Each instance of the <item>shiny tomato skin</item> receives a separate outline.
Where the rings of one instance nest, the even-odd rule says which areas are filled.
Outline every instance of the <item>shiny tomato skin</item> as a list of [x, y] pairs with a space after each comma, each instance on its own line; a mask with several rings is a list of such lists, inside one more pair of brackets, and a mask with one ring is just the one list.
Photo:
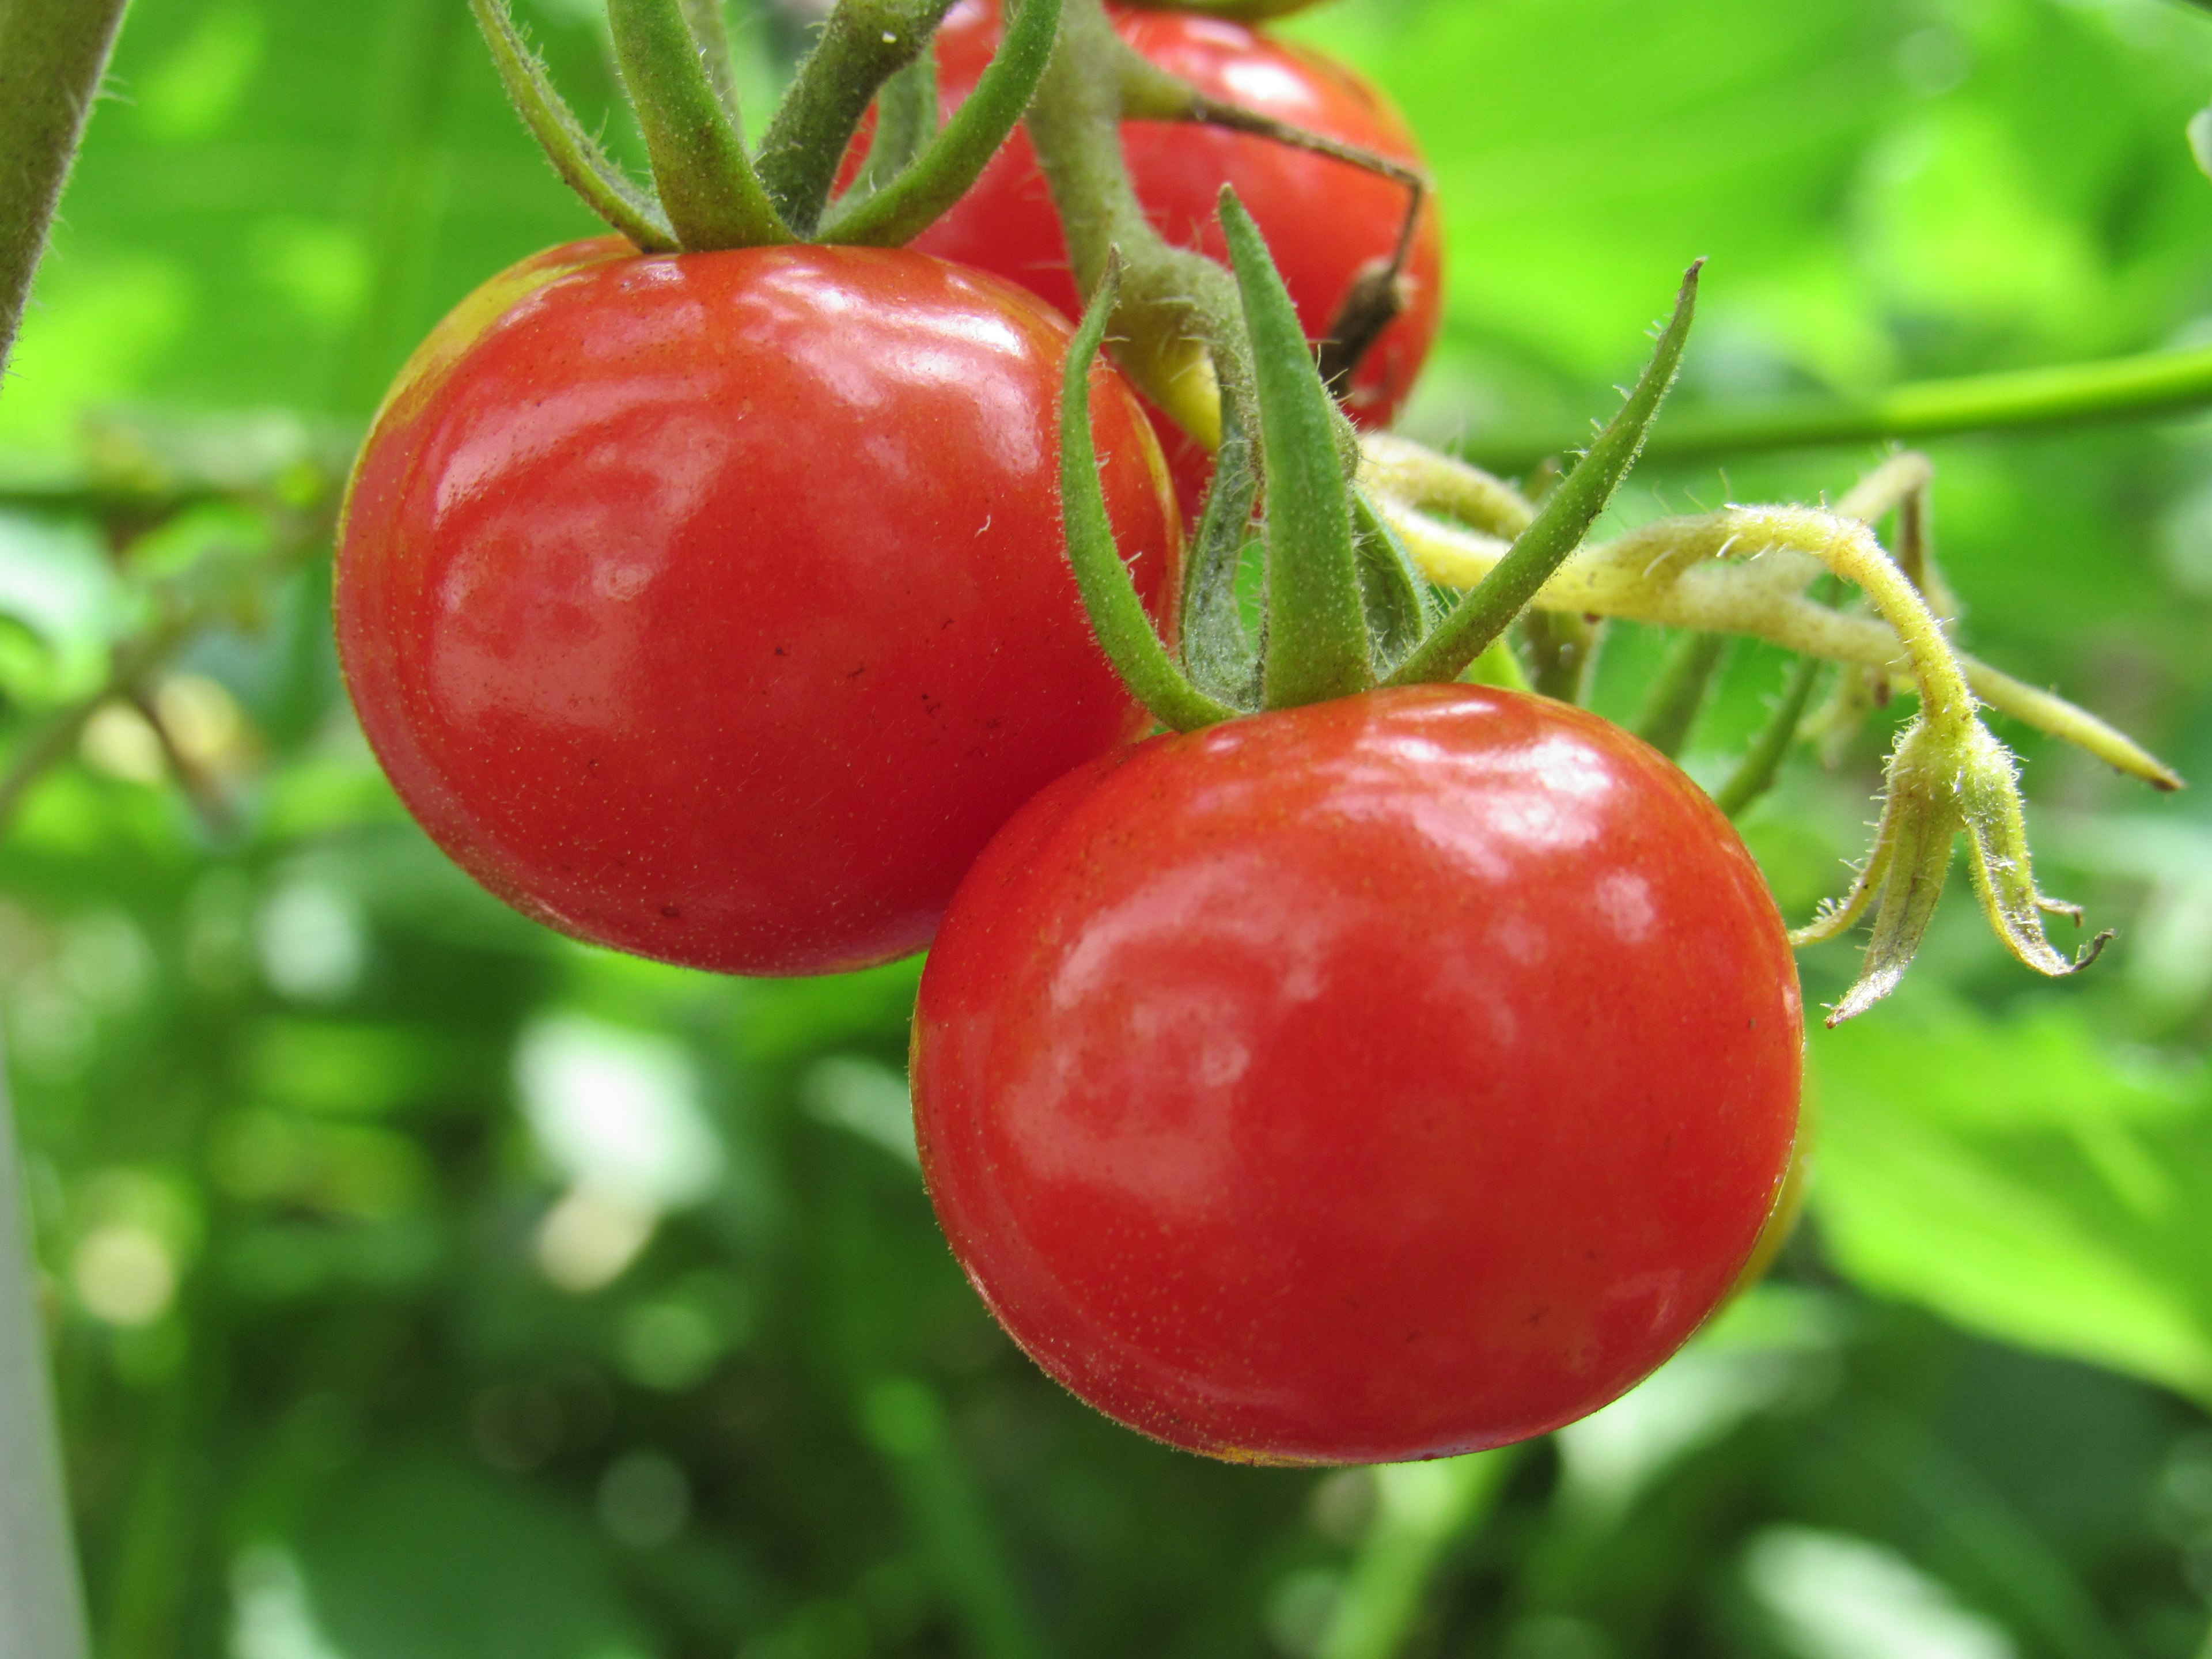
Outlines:
[[1009, 823], [963, 884], [925, 970], [913, 1037], [913, 1085], [926, 1176], [950, 1244], [989, 1306], [1031, 1357], [1084, 1400], [1145, 1434], [1213, 1456], [1266, 1462], [1376, 1462], [1444, 1456], [1535, 1436], [1598, 1408], [1665, 1360], [1723, 1297], [1760, 1236], [1790, 1159], [1801, 1077], [1802, 1010], [1792, 955], [1766, 886], [1731, 827], [1692, 781], [1640, 741], [1580, 710], [1510, 692], [1453, 685], [1389, 690], [1153, 739], [1061, 780]]
[[[1122, 131], [1131, 178], [1154, 224], [1172, 241], [1227, 258], [1215, 211], [1220, 186], [1232, 183], [1267, 238], [1310, 339], [1324, 336], [1358, 271], [1395, 248], [1405, 216], [1407, 192], [1393, 182], [1265, 139], [1191, 125], [1130, 121]], [[1380, 92], [1342, 64], [1227, 18], [1115, 8], [1115, 26], [1146, 57], [1212, 95], [1402, 161], [1422, 165], [1411, 130]], [[1060, 227], [1025, 131], [1018, 131], [966, 197], [913, 246], [1021, 283], [1072, 318], [1082, 310]], [[1387, 428], [1407, 398], [1437, 334], [1443, 296], [1443, 234], [1432, 196], [1422, 212], [1407, 275], [1409, 304], [1364, 359], [1346, 401], [1363, 426]], [[938, 33], [941, 81], [948, 114], [971, 90], [996, 46], [1000, 27], [997, 0], [960, 0]], [[1188, 509], [1211, 472], [1210, 459], [1161, 415], [1155, 419]]]
[[[404, 801], [441, 847], [489, 889], [531, 915], [579, 938], [668, 962], [750, 975], [830, 972], [890, 960], [922, 948], [969, 862], [1030, 795], [1068, 769], [1140, 736], [1149, 725], [1094, 643], [1062, 546], [1057, 488], [1057, 402], [1068, 326], [1030, 296], [990, 276], [912, 252], [796, 247], [647, 258], [609, 239], [550, 251], [491, 281], [424, 343], [382, 409], [351, 483], [337, 569], [337, 624], [343, 670], [365, 731]], [[1141, 404], [1115, 374], [1095, 374], [1093, 400], [1110, 514], [1148, 603], [1164, 609], [1176, 581], [1182, 531]]]

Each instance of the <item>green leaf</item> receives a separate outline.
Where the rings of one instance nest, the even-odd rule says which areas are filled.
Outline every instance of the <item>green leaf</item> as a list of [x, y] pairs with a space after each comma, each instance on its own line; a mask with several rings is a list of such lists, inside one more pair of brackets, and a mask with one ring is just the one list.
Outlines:
[[1185, 667], [1199, 688], [1224, 702], [1252, 710], [1260, 708], [1259, 648], [1245, 623], [1237, 585], [1260, 490], [1255, 438], [1244, 427], [1233, 400], [1223, 400], [1224, 437], [1204, 508], [1186, 560], [1180, 645]]
[[2212, 1086], [2203, 1070], [2119, 1055], [2099, 1042], [2078, 1012], [2065, 1005], [2000, 1023], [1956, 1007], [1932, 1007], [1927, 993], [1812, 1041], [1813, 1098], [1818, 1115], [1814, 1204], [1838, 1266], [1869, 1291], [1921, 1304], [1988, 1336], [2105, 1365], [2212, 1403], [2212, 1262], [2204, 1218], [2212, 1214]]
[[1064, 526], [1067, 550], [1097, 638], [1133, 695], [1163, 723], [1178, 731], [1195, 730], [1233, 717], [1237, 711], [1197, 689], [1170, 654], [1146, 611], [1116, 544], [1100, 483], [1090, 412], [1090, 376], [1120, 292], [1119, 264], [1110, 261], [1067, 356], [1061, 407], [1061, 470]]

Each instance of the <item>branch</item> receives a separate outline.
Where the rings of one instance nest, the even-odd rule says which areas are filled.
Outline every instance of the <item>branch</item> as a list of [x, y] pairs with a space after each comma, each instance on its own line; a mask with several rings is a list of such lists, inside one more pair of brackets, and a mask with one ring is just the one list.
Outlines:
[[[1753, 408], [1678, 410], [1657, 424], [1645, 448], [1647, 460], [1681, 464], [1765, 451], [1832, 447], [1962, 434], [2144, 418], [2212, 405], [2212, 346], [2091, 362], [1905, 385], [1859, 400], [1796, 399]], [[1481, 438], [1464, 446], [1469, 457], [1501, 471], [1516, 473], [1587, 443], [1586, 434], [1562, 430]]]

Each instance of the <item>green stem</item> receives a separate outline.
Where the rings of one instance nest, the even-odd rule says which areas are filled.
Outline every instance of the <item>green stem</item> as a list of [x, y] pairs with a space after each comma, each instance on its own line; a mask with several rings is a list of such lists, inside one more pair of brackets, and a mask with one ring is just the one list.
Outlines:
[[682, 247], [696, 251], [786, 244], [795, 239], [770, 202], [725, 105], [716, 93], [684, 15], [683, 0], [609, 0], [608, 9], [617, 57], [645, 137], [660, 200]]
[[1246, 431], [1258, 431], [1251, 368], [1235, 283], [1212, 258], [1168, 244], [1149, 221], [1128, 174], [1121, 142], [1121, 101], [1116, 64], [1121, 43], [1099, 0], [1064, 0], [1059, 41], [1029, 111], [1026, 124], [1065, 232], [1073, 272], [1084, 294], [1093, 294], [1111, 255], [1118, 251], [1123, 272], [1115, 358], [1148, 398], [1203, 443], [1218, 447], [1224, 402], [1236, 404]]
[[67, 1506], [52, 1388], [39, 1309], [39, 1279], [5, 1085], [4, 1065], [0, 1065], [0, 1651], [12, 1659], [85, 1659], [88, 1644]]
[[887, 81], [878, 96], [878, 119], [865, 165], [854, 186], [854, 204], [888, 187], [916, 161], [939, 131], [940, 82], [933, 40], [909, 65]]
[[818, 225], [853, 136], [881, 87], [920, 55], [952, 0], [839, 0], [812, 52], [805, 58], [763, 138], [757, 165], [763, 185], [783, 221], [802, 237], [811, 236]]
[[1818, 658], [1804, 658], [1795, 665], [1783, 696], [1765, 727], [1714, 798], [1723, 812], [1733, 818], [1739, 816], [1774, 786], [1783, 763], [1796, 738], [1826, 665]]
[[1672, 319], [1660, 338], [1654, 357], [1622, 408], [1581, 461], [1547, 496], [1534, 520], [1514, 543], [1511, 550], [1390, 679], [1393, 685], [1454, 681], [1498, 638], [1563, 562], [1575, 551], [1635, 460], [1676, 373], [1694, 314], [1702, 260], [1686, 272]]
[[0, 6], [0, 370], [4, 372], [61, 191], [76, 155], [125, 9], [125, 0], [5, 0]]
[[898, 179], [846, 212], [833, 212], [822, 233], [823, 240], [867, 246], [900, 246], [919, 234], [966, 193], [1024, 116], [1053, 57], [1063, 0], [1029, 0], [1011, 23], [996, 53], [968, 99]]
[[699, 46], [702, 64], [711, 87], [733, 125], [739, 121], [739, 105], [735, 70], [722, 0], [681, 0], [686, 23]]
[[471, 8], [509, 99], [561, 178], [607, 223], [643, 252], [672, 252], [678, 246], [656, 202], [629, 179], [585, 129], [553, 85], [543, 63], [523, 40], [506, 0], [471, 0]]
[[[1763, 451], [1846, 446], [1889, 440], [1907, 441], [1950, 434], [2145, 418], [2212, 405], [2212, 346], [2096, 362], [1905, 385], [1857, 400], [1793, 400], [1746, 409], [1680, 411], [1653, 430], [1645, 453], [1654, 462], [1686, 463]], [[1573, 435], [1557, 432], [1501, 435], [1468, 445], [1469, 456], [1501, 471], [1518, 471], [1573, 446]]]
[[1682, 635], [1673, 643], [1660, 672], [1650, 688], [1635, 727], [1638, 736], [1670, 759], [1679, 756], [1703, 708], [1711, 683], [1729, 644], [1726, 635], [1694, 633]]

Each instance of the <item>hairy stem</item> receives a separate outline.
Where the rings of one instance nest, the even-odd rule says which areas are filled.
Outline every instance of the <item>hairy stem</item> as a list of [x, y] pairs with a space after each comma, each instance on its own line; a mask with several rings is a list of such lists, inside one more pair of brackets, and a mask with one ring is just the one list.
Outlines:
[[560, 176], [599, 216], [643, 252], [673, 252], [678, 245], [656, 202], [629, 179], [583, 126], [553, 85], [543, 63], [523, 39], [506, 0], [471, 0], [471, 8], [510, 100]]
[[1220, 447], [1224, 398], [1237, 404], [1245, 431], [1258, 431], [1253, 378], [1235, 284], [1228, 271], [1208, 258], [1170, 245], [1150, 223], [1130, 179], [1121, 143], [1121, 94], [1116, 68], [1121, 43], [1099, 0], [1065, 0], [1057, 46], [1027, 117], [1027, 126], [1065, 230], [1073, 272], [1085, 295], [1093, 293], [1112, 252], [1119, 250], [1123, 272], [1121, 304], [1114, 319], [1117, 360], [1146, 395], [1210, 449]]
[[760, 148], [757, 164], [764, 188], [785, 222], [804, 238], [817, 227], [847, 148], [869, 105], [884, 84], [920, 55], [952, 0], [841, 0], [772, 118]]
[[999, 49], [969, 98], [902, 173], [884, 188], [848, 209], [831, 212], [822, 231], [822, 240], [872, 246], [898, 246], [917, 235], [957, 202], [974, 183], [1023, 117], [1051, 58], [1059, 23], [1060, 0], [1030, 0], [1007, 28]]
[[5, 370], [62, 189], [76, 152], [125, 9], [125, 0], [7, 0], [0, 5], [0, 371]]
[[728, 111], [716, 92], [685, 15], [682, 0], [609, 0], [609, 15], [618, 64], [643, 131], [661, 204], [683, 248], [697, 251], [781, 244], [794, 240], [763, 189]]
[[[1545, 610], [1629, 618], [1674, 628], [1757, 636], [1802, 654], [1875, 668], [1909, 685], [1912, 666], [1898, 634], [1882, 621], [1830, 608], [1804, 596], [1802, 589], [1819, 568], [1801, 564], [1784, 575], [1770, 568], [1790, 557], [1792, 549], [1786, 538], [1758, 561], [1692, 563], [1686, 568], [1617, 556], [1620, 543], [1590, 548], [1558, 569], [1534, 601]], [[2115, 728], [2051, 693], [2030, 686], [1961, 653], [1955, 657], [1972, 692], [1990, 708], [2082, 748], [2124, 773], [2168, 791], [2182, 787], [2179, 776]], [[1474, 587], [1499, 564], [1507, 545], [1494, 537], [1466, 530], [1382, 495], [1377, 509], [1401, 535], [1430, 579], [1447, 586]], [[1771, 509], [1775, 514], [1827, 519], [1812, 509]], [[1706, 545], [1717, 548], [1727, 538], [1708, 528]]]

